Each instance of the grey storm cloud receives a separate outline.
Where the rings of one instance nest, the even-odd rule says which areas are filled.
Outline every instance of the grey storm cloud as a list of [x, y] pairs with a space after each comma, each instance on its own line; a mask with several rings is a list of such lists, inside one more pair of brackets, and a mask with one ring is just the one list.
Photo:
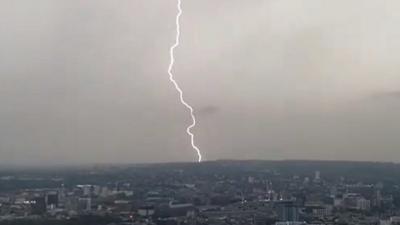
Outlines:
[[[398, 134], [400, 130], [398, 116], [400, 109], [393, 99], [398, 99], [400, 80], [398, 63], [400, 10], [400, 1], [352, 0], [323, 1], [319, 0], [245, 0], [184, 0], [183, 5], [181, 45], [177, 49], [175, 75], [185, 93], [185, 99], [195, 107], [197, 117], [196, 142], [207, 160], [222, 159], [333, 159], [398, 161], [400, 157]], [[16, 165], [24, 164], [119, 163], [181, 161], [196, 161], [196, 156], [184, 131], [191, 120], [187, 111], [179, 102], [178, 96], [168, 79], [169, 48], [174, 40], [175, 30], [176, 0], [123, 0], [119, 1], [93, 0], [82, 1], [74, 0], [0, 0], [0, 134], [0, 163]]]
[[203, 116], [215, 114], [216, 113], [220, 111], [219, 107], [215, 106], [210, 106], [212, 105], [201, 108], [198, 110], [198, 114]]
[[389, 99], [400, 100], [400, 91], [387, 91], [389, 92], [385, 92], [375, 93], [373, 96], [374, 98], [379, 99]]

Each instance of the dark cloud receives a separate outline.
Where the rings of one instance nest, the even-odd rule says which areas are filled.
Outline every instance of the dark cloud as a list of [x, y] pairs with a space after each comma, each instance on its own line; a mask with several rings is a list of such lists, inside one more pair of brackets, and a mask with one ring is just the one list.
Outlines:
[[400, 91], [384, 91], [386, 92], [381, 92], [373, 94], [372, 97], [372, 98], [377, 100], [381, 99], [384, 100], [382, 99], [393, 100], [400, 100]]
[[219, 112], [220, 110], [220, 108], [219, 107], [210, 105], [210, 106], [203, 107], [198, 110], [198, 115], [203, 116], [213, 115], [214, 114]]

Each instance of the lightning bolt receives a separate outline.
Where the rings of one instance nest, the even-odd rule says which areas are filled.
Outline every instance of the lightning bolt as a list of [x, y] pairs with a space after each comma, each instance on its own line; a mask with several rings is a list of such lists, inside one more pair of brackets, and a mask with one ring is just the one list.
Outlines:
[[190, 138], [192, 148], [195, 150], [198, 156], [198, 162], [202, 162], [202, 155], [200, 149], [195, 145], [194, 140], [194, 135], [191, 130], [196, 126], [196, 118], [194, 114], [194, 110], [192, 106], [187, 103], [184, 98], [182, 89], [180, 87], [175, 79], [174, 80], [173, 69], [175, 61], [174, 52], [176, 48], [180, 45], [180, 18], [183, 12], [182, 9], [181, 4], [181, 0], [177, 0], [177, 5], [178, 13], [176, 17], [176, 34], [175, 43], [171, 46], [170, 51], [170, 63], [168, 69], [169, 78], [171, 82], [179, 93], [180, 100], [182, 105], [183, 105], [190, 111], [190, 115], [192, 120], [192, 123], [187, 127], [186, 131]]

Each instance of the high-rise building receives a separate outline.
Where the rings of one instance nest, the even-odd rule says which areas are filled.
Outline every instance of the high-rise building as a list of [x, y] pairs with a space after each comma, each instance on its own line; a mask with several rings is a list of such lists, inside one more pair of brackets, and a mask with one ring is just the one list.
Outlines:
[[80, 198], [78, 199], [79, 203], [78, 208], [79, 206], [79, 210], [84, 211], [90, 211], [92, 206], [91, 198], [85, 197], [87, 198]]
[[281, 201], [276, 203], [277, 210], [278, 214], [278, 219], [279, 221], [288, 222], [299, 221], [299, 208], [295, 202], [291, 201]]
[[42, 197], [36, 197], [32, 200], [31, 209], [31, 213], [37, 215], [41, 215], [45, 213], [46, 211], [46, 201], [44, 196], [40, 196]]
[[321, 179], [321, 175], [320, 171], [315, 171], [314, 183], [315, 182], [319, 182]]
[[46, 205], [52, 208], [54, 208], [58, 206], [59, 200], [59, 196], [57, 192], [51, 192], [46, 195]]

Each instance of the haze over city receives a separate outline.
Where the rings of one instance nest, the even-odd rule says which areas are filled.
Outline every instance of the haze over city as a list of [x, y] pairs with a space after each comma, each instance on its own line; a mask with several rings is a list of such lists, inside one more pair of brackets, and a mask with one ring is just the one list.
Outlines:
[[[400, 14], [400, 1], [354, 0], [319, 1], [261, 0], [242, 1], [237, 0], [183, 0], [181, 45], [176, 50], [175, 75], [196, 113], [198, 124], [193, 132], [206, 160], [227, 159], [301, 159], [391, 161], [398, 162], [400, 158], [399, 145], [400, 80], [398, 62], [398, 53], [400, 49]], [[185, 130], [190, 121], [187, 111], [179, 102], [176, 92], [168, 81], [169, 48], [174, 41], [176, 7], [175, 2], [162, 0], [121, 1], [92, 0], [84, 1], [48, 0], [26, 1], [20, 0], [4, 1], [0, 2], [0, 136], [0, 164], [5, 165], [47, 165], [89, 163], [142, 163], [147, 162], [196, 161], [196, 154], [192, 150]]]

